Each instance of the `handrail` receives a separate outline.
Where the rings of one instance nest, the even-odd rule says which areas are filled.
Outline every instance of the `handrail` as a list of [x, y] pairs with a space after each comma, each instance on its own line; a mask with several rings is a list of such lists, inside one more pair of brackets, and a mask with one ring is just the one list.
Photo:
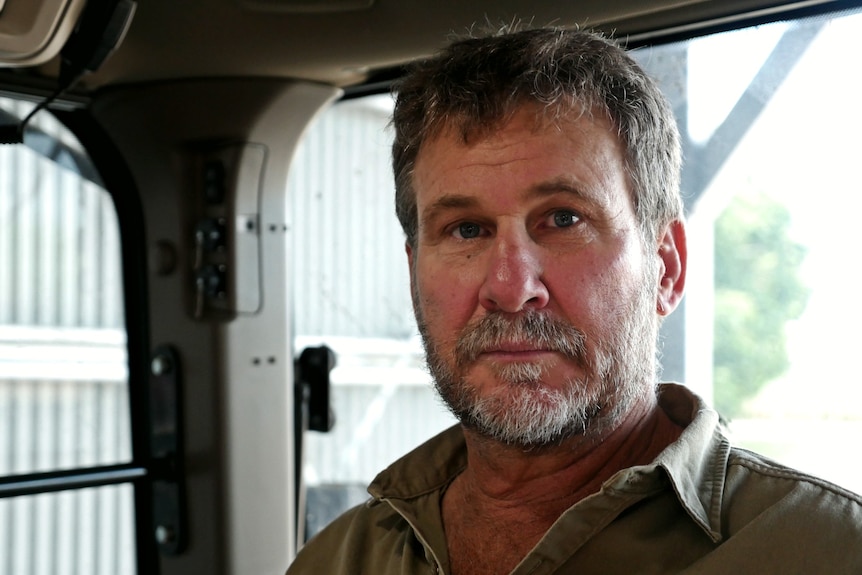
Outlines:
[[139, 465], [129, 464], [104, 466], [4, 476], [0, 478], [0, 499], [5, 498], [39, 494], [44, 493], [133, 482], [147, 477], [148, 473], [147, 469]]

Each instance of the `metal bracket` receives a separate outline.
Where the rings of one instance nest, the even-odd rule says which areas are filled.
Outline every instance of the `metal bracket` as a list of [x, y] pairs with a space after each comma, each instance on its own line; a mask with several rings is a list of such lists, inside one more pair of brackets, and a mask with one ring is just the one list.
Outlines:
[[304, 542], [306, 520], [304, 491], [302, 479], [302, 473], [304, 453], [304, 437], [307, 430], [329, 432], [335, 424], [335, 415], [330, 405], [330, 373], [336, 363], [336, 356], [333, 350], [327, 346], [305, 348], [294, 362], [294, 391], [295, 395], [294, 412], [295, 483], [296, 523], [298, 542]]
[[182, 402], [181, 373], [178, 353], [170, 346], [164, 345], [156, 348], [151, 360], [150, 397], [150, 447], [153, 506], [153, 522], [157, 544], [162, 554], [174, 556], [183, 552], [188, 541], [185, 508], [185, 484], [183, 463], [182, 426], [183, 407]]

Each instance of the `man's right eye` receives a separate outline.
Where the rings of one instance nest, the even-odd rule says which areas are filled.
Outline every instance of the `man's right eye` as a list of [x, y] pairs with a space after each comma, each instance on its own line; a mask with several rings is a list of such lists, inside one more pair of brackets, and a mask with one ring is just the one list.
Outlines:
[[481, 229], [479, 225], [474, 223], [466, 222], [468, 223], [463, 223], [458, 226], [457, 229], [456, 235], [460, 236], [463, 239], [470, 239], [478, 237], [481, 233]]

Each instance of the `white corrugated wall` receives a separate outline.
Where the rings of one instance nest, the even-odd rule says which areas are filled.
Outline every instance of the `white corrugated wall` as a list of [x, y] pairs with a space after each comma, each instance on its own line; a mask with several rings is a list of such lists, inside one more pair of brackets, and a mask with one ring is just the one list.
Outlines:
[[424, 367], [424, 358], [413, 316], [403, 233], [395, 216], [393, 178], [390, 165], [391, 132], [387, 127], [391, 111], [391, 97], [385, 95], [342, 102], [323, 114], [310, 129], [295, 158], [289, 186], [294, 249], [295, 353], [306, 346], [324, 342], [338, 353], [338, 367], [332, 373], [333, 390], [331, 400], [336, 417], [335, 427], [329, 434], [309, 433], [306, 439], [304, 472], [309, 485], [365, 485], [387, 464], [455, 421], [437, 400]]

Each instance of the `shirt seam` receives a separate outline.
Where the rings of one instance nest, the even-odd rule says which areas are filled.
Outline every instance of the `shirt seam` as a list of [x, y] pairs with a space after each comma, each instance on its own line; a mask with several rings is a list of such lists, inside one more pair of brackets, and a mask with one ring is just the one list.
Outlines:
[[806, 483], [862, 506], [862, 496], [839, 486], [827, 480], [788, 468], [768, 464], [740, 457], [739, 453], [755, 455], [751, 452], [740, 448], [735, 448], [736, 453], [728, 463], [728, 467], [733, 466], [741, 467], [766, 476], [782, 479], [792, 480], [801, 483]]

